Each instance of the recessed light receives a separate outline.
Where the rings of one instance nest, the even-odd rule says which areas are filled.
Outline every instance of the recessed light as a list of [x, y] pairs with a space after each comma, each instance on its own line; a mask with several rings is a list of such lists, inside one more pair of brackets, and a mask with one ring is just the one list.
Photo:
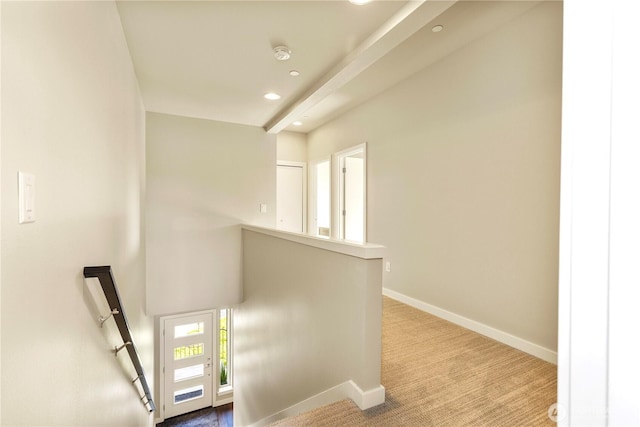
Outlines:
[[437, 25], [433, 27], [432, 28], [432, 32], [437, 33], [443, 30], [444, 27], [441, 25]]
[[292, 76], [296, 77], [300, 75], [300, 72], [296, 70], [292, 70], [288, 73]]
[[295, 126], [301, 126], [303, 123], [300, 121], [294, 121], [292, 124]]
[[278, 100], [282, 97], [278, 94], [273, 92], [269, 92], [264, 95], [264, 98], [268, 100]]
[[358, 5], [362, 5], [366, 4], [371, 0], [348, 0], [353, 4]]

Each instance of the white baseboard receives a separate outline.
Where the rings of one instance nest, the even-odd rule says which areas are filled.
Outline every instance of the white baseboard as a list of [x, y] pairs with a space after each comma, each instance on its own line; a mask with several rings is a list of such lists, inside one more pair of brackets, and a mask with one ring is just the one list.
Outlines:
[[436, 316], [493, 339], [502, 343], [520, 350], [553, 364], [557, 364], [557, 352], [551, 350], [523, 339], [481, 323], [424, 302], [389, 289], [383, 287], [383, 295], [384, 295], [418, 309]]
[[376, 388], [365, 391], [362, 391], [359, 386], [352, 381], [348, 381], [350, 384], [350, 394], [349, 396], [361, 410], [365, 410], [381, 404], [385, 402], [385, 390], [384, 386], [380, 385]]
[[359, 408], [363, 410], [384, 403], [385, 399], [385, 390], [382, 385], [366, 391], [362, 391], [359, 386], [350, 380], [315, 395], [305, 400], [267, 417], [251, 425], [251, 427], [261, 427], [285, 418], [290, 417], [312, 410], [316, 408], [349, 398], [353, 400]]

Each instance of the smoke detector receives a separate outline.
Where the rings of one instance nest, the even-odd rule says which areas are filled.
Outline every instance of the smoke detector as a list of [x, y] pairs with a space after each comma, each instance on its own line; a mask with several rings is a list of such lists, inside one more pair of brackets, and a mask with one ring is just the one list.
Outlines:
[[286, 46], [278, 46], [274, 48], [274, 55], [276, 60], [280, 61], [284, 61], [289, 59], [291, 55], [291, 50]]

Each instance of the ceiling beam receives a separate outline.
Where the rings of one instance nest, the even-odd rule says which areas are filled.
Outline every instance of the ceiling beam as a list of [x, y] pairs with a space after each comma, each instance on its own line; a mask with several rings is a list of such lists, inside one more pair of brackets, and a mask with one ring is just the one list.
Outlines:
[[458, 0], [444, 1], [410, 1], [389, 20], [377, 30], [333, 68], [316, 82], [300, 97], [283, 109], [263, 127], [269, 133], [277, 133], [283, 130], [294, 121], [299, 119], [308, 110], [352, 80], [365, 70], [415, 33], [436, 18], [454, 4]]

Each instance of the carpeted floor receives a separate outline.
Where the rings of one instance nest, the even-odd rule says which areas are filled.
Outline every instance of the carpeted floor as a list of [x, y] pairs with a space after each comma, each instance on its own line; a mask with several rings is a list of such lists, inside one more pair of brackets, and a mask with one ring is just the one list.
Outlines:
[[383, 315], [382, 383], [386, 389], [386, 403], [362, 412], [351, 400], [344, 400], [270, 425], [279, 427], [318, 426], [506, 426], [556, 426], [547, 415], [548, 408], [556, 401], [556, 366], [446, 321], [385, 297]]

